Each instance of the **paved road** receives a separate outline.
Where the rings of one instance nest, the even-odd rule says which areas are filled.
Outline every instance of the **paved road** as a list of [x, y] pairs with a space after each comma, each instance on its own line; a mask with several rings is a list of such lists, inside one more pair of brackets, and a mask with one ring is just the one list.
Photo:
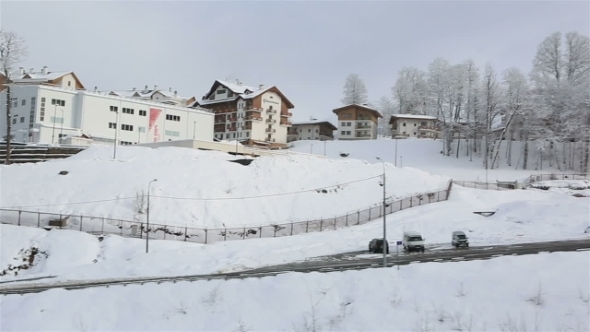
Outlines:
[[[382, 255], [368, 255], [362, 252], [353, 252], [331, 256], [319, 257], [308, 261], [267, 267], [245, 271], [219, 274], [158, 277], [129, 278], [75, 281], [49, 283], [25, 284], [13, 282], [5, 286], [0, 286], [0, 295], [35, 293], [57, 288], [72, 290], [94, 287], [125, 286], [132, 284], [157, 283], [189, 281], [222, 279], [224, 280], [271, 276], [291, 272], [307, 273], [312, 272], [327, 272], [351, 270], [359, 270], [378, 267], [382, 266]], [[545, 252], [590, 251], [590, 238], [581, 240], [560, 241], [520, 244], [472, 247], [468, 249], [436, 249], [428, 250], [424, 253], [403, 254], [397, 255], [393, 253], [389, 254], [388, 266], [397, 266], [415, 263], [436, 262], [444, 263], [448, 262], [490, 259], [503, 256], [535, 254]]]

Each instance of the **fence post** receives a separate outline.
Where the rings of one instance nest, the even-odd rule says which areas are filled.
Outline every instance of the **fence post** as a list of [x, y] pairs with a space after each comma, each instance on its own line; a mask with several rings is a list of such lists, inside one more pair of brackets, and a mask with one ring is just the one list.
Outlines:
[[337, 227], [337, 218], [334, 218], [334, 228], [336, 231]]
[[410, 197], [410, 208], [413, 207], [413, 197]]
[[143, 232], [144, 226], [143, 228], [143, 223], [141, 223], [140, 228], [140, 239], [144, 238], [143, 237]]
[[167, 227], [168, 226], [164, 226], [164, 239], [166, 239]]
[[403, 199], [402, 199], [398, 202], [400, 202], [400, 212], [403, 208]]
[[245, 239], [246, 229], [244, 226], [243, 233], [243, 239]]
[[357, 225], [361, 224], [360, 223], [360, 211], [361, 210], [357, 211]]
[[323, 219], [321, 219], [320, 222], [320, 227], [319, 231], [321, 232], [323, 228]]
[[224, 241], [226, 241], [227, 235], [227, 228], [225, 228], [224, 231]]
[[185, 225], [184, 239], [185, 243], [187, 240], [187, 228]]
[[121, 222], [121, 236], [123, 236], [123, 231], [124, 223], [125, 223], [122, 219]]
[[308, 233], [309, 221], [310, 220], [306, 221], [306, 233]]
[[205, 231], [205, 244], [207, 244], [208, 236], [208, 230], [207, 229], [203, 230]]
[[101, 235], [102, 234], [104, 234], [104, 224], [105, 220], [103, 216], [102, 221]]
[[370, 221], [371, 220], [371, 216], [372, 208], [369, 208], [369, 216], [368, 220]]
[[18, 226], [22, 225], [21, 224], [21, 215], [22, 211], [19, 210], [18, 213]]
[[38, 221], [38, 225], [37, 225], [39, 229], [40, 225], [40, 217], [41, 213], [39, 211], [38, 213], [38, 219], [37, 217]]
[[290, 234], [292, 237], [293, 233], [293, 222], [291, 222], [291, 229]]
[[259, 238], [262, 238], [262, 226], [260, 226], [259, 229]]
[[272, 226], [274, 230], [273, 238], [274, 237], [276, 237], [277, 227], [276, 226]]
[[83, 215], [80, 215], [80, 231], [82, 231], [83, 227]]
[[347, 228], [348, 226], [348, 218], [349, 214], [347, 214], [346, 217], [345, 224]]

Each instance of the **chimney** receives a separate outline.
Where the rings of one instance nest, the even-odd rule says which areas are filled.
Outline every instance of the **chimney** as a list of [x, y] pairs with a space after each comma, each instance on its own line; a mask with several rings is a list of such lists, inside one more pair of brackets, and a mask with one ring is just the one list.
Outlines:
[[97, 86], [94, 87], [94, 92], [97, 92]]
[[261, 84], [259, 86], [259, 90], [262, 90], [264, 86], [265, 85]]
[[148, 89], [148, 85], [145, 85], [145, 89], [143, 89], [147, 91]]
[[32, 73], [30, 74], [34, 73], [34, 68], [30, 68], [30, 72], [28, 73]]
[[46, 75], [48, 72], [48, 68], [47, 66], [43, 66], [42, 71], [41, 70], [42, 74]]
[[177, 94], [177, 91], [174, 91], [174, 95], [176, 98]]
[[157, 90], [157, 85], [154, 85], [154, 91]]
[[169, 87], [169, 92], [172, 92], [171, 87]]
[[19, 67], [19, 71], [21, 75], [25, 75], [26, 72], [24, 68], [23, 67]]
[[133, 87], [133, 91], [136, 91], [136, 89], [137, 88]]

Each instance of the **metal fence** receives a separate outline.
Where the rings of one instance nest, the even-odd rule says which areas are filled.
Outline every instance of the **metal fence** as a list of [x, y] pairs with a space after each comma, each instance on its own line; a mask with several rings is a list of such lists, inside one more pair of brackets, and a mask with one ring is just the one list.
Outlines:
[[461, 181], [453, 180], [452, 183], [463, 187], [470, 188], [490, 190], [509, 190], [516, 189], [518, 185], [517, 181], [513, 182], [505, 182], [489, 183], [483, 182], [465, 181]]
[[561, 173], [563, 174], [537, 174], [529, 176], [526, 180], [523, 181], [523, 187], [531, 184], [536, 182], [556, 180], [586, 180], [590, 179], [590, 174], [574, 173], [576, 174]]
[[496, 183], [477, 182], [469, 181], [463, 181], [453, 180], [452, 183], [463, 187], [490, 190], [508, 190], [525, 188], [536, 182], [556, 180], [583, 180], [590, 179], [590, 174], [579, 174], [563, 173], [559, 174], [553, 173], [551, 174], [535, 174], [530, 176], [520, 183], [517, 181], [496, 181]]
[[[78, 215], [69, 215], [10, 209], [0, 209], [0, 222], [22, 226], [38, 227], [46, 229], [55, 228], [78, 230], [94, 234], [115, 234], [127, 237], [143, 238], [149, 234], [150, 239], [175, 240], [206, 244], [215, 242], [258, 238], [281, 237], [306, 233], [328, 231], [367, 223], [383, 216], [383, 203], [372, 207], [337, 217], [286, 223], [264, 226], [212, 229], [205, 229], [177, 226], [164, 225], [151, 223], [148, 230], [146, 223], [126, 220]], [[441, 191], [421, 194], [395, 201], [386, 200], [385, 213], [386, 215], [414, 207], [447, 200], [449, 196], [452, 183], [451, 181], [446, 189]], [[67, 218], [67, 225], [63, 227], [49, 226], [57, 221]]]

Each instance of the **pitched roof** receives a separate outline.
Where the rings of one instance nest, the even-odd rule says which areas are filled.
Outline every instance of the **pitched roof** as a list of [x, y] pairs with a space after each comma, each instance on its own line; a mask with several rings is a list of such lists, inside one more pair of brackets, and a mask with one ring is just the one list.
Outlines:
[[253, 87], [247, 86], [240, 84], [231, 83], [226, 81], [221, 80], [217, 80], [215, 81], [223, 85], [229, 89], [233, 92], [237, 94], [241, 94], [246, 92], [247, 90], [251, 91], [255, 91], [259, 89]]
[[377, 117], [383, 117], [381, 113], [377, 110], [367, 105], [362, 105], [354, 103], [353, 104], [349, 104], [344, 106], [342, 106], [333, 110], [333, 113], [337, 114], [341, 111], [352, 106], [359, 107], [374, 113]]
[[422, 115], [406, 114], [392, 114], [391, 117], [399, 118], [414, 119], [434, 120], [438, 119], [437, 118], [433, 116]]
[[332, 130], [337, 130], [337, 127], [328, 120], [308, 120], [310, 121], [294, 122], [293, 121], [293, 126], [301, 125], [305, 125], [326, 124], [332, 128]]
[[[248, 86], [239, 85], [219, 80], [216, 80], [212, 86], [209, 92], [204, 96], [202, 100], [194, 102], [192, 106], [204, 105], [208, 105], [217, 103], [228, 102], [234, 101], [240, 98], [245, 100], [252, 99], [268, 91], [276, 92], [287, 104], [290, 108], [294, 108], [294, 106], [288, 98], [275, 86], [271, 86], [266, 88], [260, 89], [253, 88]], [[218, 85], [222, 85], [229, 89], [237, 95], [232, 97], [218, 100], [208, 100], [209, 96], [214, 92]]]
[[18, 74], [13, 80], [13, 82], [18, 83], [43, 83], [53, 81], [58, 79], [66, 75], [71, 74], [77, 82], [82, 89], [85, 89], [83, 85], [77, 76], [74, 72], [61, 71], [59, 72], [50, 72], [42, 73], [44, 72]]

